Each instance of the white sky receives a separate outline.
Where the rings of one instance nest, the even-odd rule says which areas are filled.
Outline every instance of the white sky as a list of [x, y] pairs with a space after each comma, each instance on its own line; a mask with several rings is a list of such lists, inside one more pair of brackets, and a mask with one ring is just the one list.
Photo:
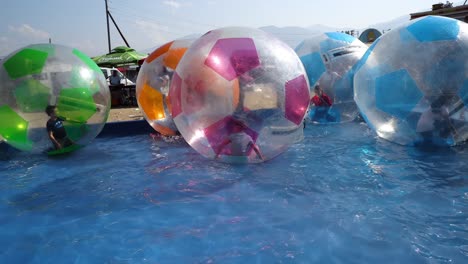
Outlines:
[[[362, 0], [344, 1], [330, 0], [326, 1], [302, 0], [165, 0], [108, 0], [110, 10], [131, 46], [138, 50], [151, 48], [174, 39], [193, 34], [202, 34], [211, 29], [228, 26], [240, 26], [259, 27], [271, 25], [282, 27], [290, 26], [307, 27], [318, 24], [336, 27], [349, 27], [363, 30], [370, 25], [391, 20], [415, 12], [430, 10], [435, 1], [414, 0], [410, 1], [396, 0], [388, 1]], [[99, 55], [107, 52], [107, 39], [105, 13], [105, 0], [82, 0], [78, 1], [56, 0], [5, 0], [0, 9], [0, 56], [4, 56], [17, 49], [29, 44], [47, 42], [51, 38], [52, 42], [77, 48], [91, 56]], [[123, 44], [115, 28], [111, 25], [112, 47]]]

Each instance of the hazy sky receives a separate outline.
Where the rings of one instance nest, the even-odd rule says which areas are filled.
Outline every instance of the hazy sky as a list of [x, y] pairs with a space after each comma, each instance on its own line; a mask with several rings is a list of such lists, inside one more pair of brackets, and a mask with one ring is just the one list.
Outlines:
[[[110, 10], [131, 46], [138, 50], [147, 49], [174, 39], [193, 34], [202, 34], [211, 29], [228, 26], [241, 26], [258, 27], [272, 25], [280, 27], [291, 26], [307, 27], [312, 25], [319, 24], [336, 27], [352, 27], [358, 29], [363, 29], [370, 25], [391, 20], [395, 18], [415, 12], [429, 10], [436, 1], [408, 0], [377, 1], [373, 0], [358, 0], [348, 1], [326, 0], [316, 1], [310, 0], [161, 0], [108, 0]], [[99, 55], [107, 52], [107, 39], [105, 13], [105, 0], [3, 0], [0, 9], [0, 57], [26, 45], [36, 43], [47, 43], [50, 37], [53, 43], [61, 44], [77, 48], [91, 56]], [[112, 47], [124, 44], [111, 23], [111, 37]]]

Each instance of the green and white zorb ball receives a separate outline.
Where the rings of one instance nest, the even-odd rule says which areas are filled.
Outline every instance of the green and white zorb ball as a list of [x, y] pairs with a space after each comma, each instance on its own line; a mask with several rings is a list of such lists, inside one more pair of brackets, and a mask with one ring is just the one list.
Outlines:
[[0, 139], [12, 146], [23, 151], [41, 152], [54, 147], [45, 128], [49, 117], [45, 111], [48, 105], [56, 106], [57, 115], [63, 122], [67, 137], [73, 142], [73, 149], [85, 145], [95, 138], [101, 131], [107, 119], [110, 108], [110, 93], [103, 74], [98, 66], [88, 56], [76, 49], [59, 45], [47, 44], [33, 44], [15, 51], [0, 62]]

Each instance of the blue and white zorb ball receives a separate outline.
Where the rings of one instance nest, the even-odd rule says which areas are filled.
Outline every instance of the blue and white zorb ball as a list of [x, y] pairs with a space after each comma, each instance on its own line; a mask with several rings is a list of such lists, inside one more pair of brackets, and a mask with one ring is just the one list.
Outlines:
[[[305, 67], [311, 88], [312, 96], [314, 95], [314, 86], [319, 84], [323, 90], [330, 98], [333, 102], [332, 106], [329, 110], [329, 118], [317, 122], [345, 122], [354, 120], [358, 113], [358, 110], [353, 98], [353, 66], [359, 61], [366, 51], [368, 47], [358, 39], [350, 35], [337, 32], [329, 32], [320, 34], [305, 40], [297, 46], [295, 50]], [[310, 110], [311, 115], [314, 115], [315, 108], [312, 106]]]
[[371, 128], [381, 137], [400, 144], [408, 145], [429, 144], [454, 146], [468, 139], [468, 112], [466, 107], [468, 100], [468, 24], [447, 17], [427, 16], [410, 22], [383, 35], [370, 47], [357, 67], [354, 79], [355, 100], [363, 116]]

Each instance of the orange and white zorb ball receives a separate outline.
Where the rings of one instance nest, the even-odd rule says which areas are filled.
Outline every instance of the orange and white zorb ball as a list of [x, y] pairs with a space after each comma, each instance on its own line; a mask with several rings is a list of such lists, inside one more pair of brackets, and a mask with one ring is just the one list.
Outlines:
[[146, 59], [139, 72], [136, 87], [136, 93], [138, 104], [146, 120], [155, 130], [163, 135], [169, 136], [177, 134], [177, 129], [172, 119], [170, 108], [170, 104], [168, 96], [171, 79], [173, 73], [178, 64], [185, 52], [193, 41], [192, 39], [185, 39], [172, 41], [161, 46], [151, 53]]
[[258, 29], [233, 27], [214, 30], [207, 33], [194, 42], [187, 51], [180, 62], [171, 82], [170, 97], [174, 121], [185, 140], [197, 151], [207, 158], [214, 158], [224, 162], [241, 163], [258, 163], [272, 158], [283, 152], [303, 135], [302, 121], [309, 105], [309, 88], [305, 70], [298, 56], [289, 46], [272, 36]]

